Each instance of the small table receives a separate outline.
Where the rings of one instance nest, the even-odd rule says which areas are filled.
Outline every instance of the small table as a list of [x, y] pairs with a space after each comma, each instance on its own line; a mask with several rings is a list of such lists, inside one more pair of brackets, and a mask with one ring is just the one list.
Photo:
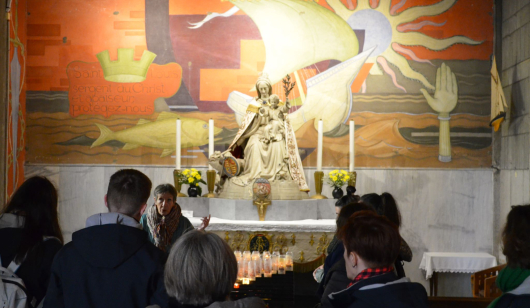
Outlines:
[[497, 266], [497, 261], [495, 257], [487, 253], [466, 253], [444, 252], [424, 252], [419, 268], [426, 272], [426, 279], [430, 279], [430, 296], [437, 296], [438, 279], [437, 272], [464, 273], [474, 273], [481, 270], [492, 267]]

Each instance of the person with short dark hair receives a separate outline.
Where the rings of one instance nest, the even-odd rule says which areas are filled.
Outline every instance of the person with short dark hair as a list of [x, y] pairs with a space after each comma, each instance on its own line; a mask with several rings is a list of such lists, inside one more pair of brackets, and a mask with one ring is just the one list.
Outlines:
[[229, 301], [229, 297], [237, 278], [238, 267], [235, 255], [226, 242], [214, 233], [193, 230], [183, 235], [171, 249], [165, 269], [165, 284], [167, 292], [170, 297], [170, 307], [184, 307], [233, 308], [264, 308], [265, 304], [261, 299], [254, 297], [249, 297], [234, 301]]
[[89, 217], [86, 222], [86, 228], [73, 233], [71, 242], [65, 245], [56, 256], [52, 266], [52, 274], [43, 307], [53, 308], [68, 307], [92, 307], [144, 307], [154, 304], [167, 308], [168, 300], [163, 283], [163, 268], [166, 255], [149, 241], [146, 233], [138, 222], [145, 208], [151, 189], [151, 182], [147, 176], [137, 170], [125, 169], [114, 173], [111, 177], [104, 200], [110, 212], [97, 214]]
[[398, 278], [393, 271], [393, 265], [399, 253], [399, 242], [400, 236], [397, 227], [386, 218], [369, 211], [361, 211], [354, 214], [340, 230], [338, 236], [343, 243], [345, 251], [344, 256], [347, 277], [353, 281], [349, 287], [339, 292], [332, 293], [328, 296], [333, 307], [346, 307], [350, 308], [371, 307], [378, 308], [395, 307], [428, 308], [427, 294], [423, 286], [418, 283], [411, 283], [408, 278]]
[[34, 306], [38, 305], [44, 297], [48, 286], [53, 258], [63, 245], [63, 238], [59, 224], [57, 211], [58, 199], [57, 192], [53, 184], [45, 177], [36, 176], [28, 179], [16, 190], [0, 216], [0, 246], [1, 266], [6, 268], [13, 262], [19, 266], [15, 274], [24, 281], [30, 301]]
[[496, 285], [503, 293], [500, 297], [494, 300], [487, 308], [507, 308], [505, 307], [517, 308], [530, 307], [530, 205], [520, 205], [518, 206], [513, 206], [507, 217], [507, 221], [502, 234], [503, 253], [506, 257], [507, 261], [507, 266], [500, 271], [496, 279]]
[[[344, 255], [344, 244], [339, 240], [334, 250], [328, 254], [325, 261], [324, 268], [324, 276], [321, 282], [317, 293], [321, 298], [321, 308], [332, 307], [331, 303], [329, 302], [328, 295], [346, 288], [351, 281], [346, 275]], [[354, 213], [361, 211], [371, 211], [376, 212], [369, 206], [362, 203], [351, 203], [342, 207], [342, 208], [336, 221], [337, 229], [336, 233], [338, 233]]]
[[[148, 235], [149, 240], [158, 248], [165, 252], [169, 252], [171, 247], [184, 233], [194, 229], [189, 219], [182, 215], [182, 211], [180, 205], [176, 202], [177, 198], [177, 193], [175, 187], [170, 184], [159, 184], [154, 191], [154, 204], [146, 210], [146, 212], [141, 216], [140, 223]], [[209, 224], [210, 217], [204, 217], [198, 230], [204, 230]]]

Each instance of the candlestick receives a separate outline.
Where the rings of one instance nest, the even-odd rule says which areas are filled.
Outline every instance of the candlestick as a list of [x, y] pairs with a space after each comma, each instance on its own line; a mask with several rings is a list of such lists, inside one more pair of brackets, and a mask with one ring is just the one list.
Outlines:
[[[215, 120], [211, 119], [209, 121], [209, 138], [208, 157], [211, 157], [214, 153], [214, 121]], [[213, 170], [213, 167], [209, 164], [208, 163], [209, 170]]]
[[350, 141], [350, 151], [349, 155], [350, 155], [349, 167], [349, 171], [352, 172], [354, 171], [354, 167], [355, 151], [354, 153], [355, 148], [354, 139], [355, 141], [354, 135], [355, 137], [355, 126], [354, 121], [350, 121], [349, 128], [350, 135], [349, 133]]
[[180, 178], [181, 176], [181, 170], [176, 169], [176, 170], [173, 171], [174, 183], [174, 185], [177, 191], [177, 197], [187, 197], [187, 195], [183, 193], [180, 192], [181, 188]]
[[319, 120], [318, 125], [318, 134], [317, 153], [317, 171], [322, 171], [322, 155], [323, 135], [323, 121], [321, 120]]
[[203, 197], [211, 198], [215, 198], [215, 194], [214, 191], [215, 187], [216, 171], [214, 170], [208, 170], [207, 173], [207, 183], [208, 193], [204, 194]]
[[323, 181], [324, 173], [321, 171], [317, 171], [314, 173], [315, 187], [315, 195], [312, 196], [311, 199], [327, 199], [327, 197], [321, 194], [322, 192], [323, 185]]
[[176, 121], [176, 169], [179, 170], [181, 169], [181, 121], [182, 120], [178, 119]]

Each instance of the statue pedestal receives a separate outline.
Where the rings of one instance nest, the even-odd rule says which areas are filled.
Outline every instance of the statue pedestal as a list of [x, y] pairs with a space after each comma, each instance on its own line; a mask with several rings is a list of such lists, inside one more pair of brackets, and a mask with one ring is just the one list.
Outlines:
[[[271, 196], [273, 200], [300, 200], [309, 198], [308, 193], [300, 191], [298, 185], [295, 181], [289, 180], [285, 180], [281, 181], [275, 181], [271, 182]], [[234, 184], [229, 180], [227, 180], [224, 185], [223, 189], [219, 197], [223, 199], [246, 200], [253, 200], [252, 185], [250, 184], [244, 187]]]
[[[212, 198], [199, 198], [179, 197], [177, 201], [183, 210], [193, 211], [193, 217], [202, 217], [210, 215], [214, 217], [229, 220], [244, 220], [259, 221], [259, 215], [255, 205], [253, 205], [252, 200]], [[265, 218], [265, 221], [288, 221], [312, 219], [335, 219], [335, 214], [334, 205], [337, 200], [329, 199], [318, 200], [310, 199], [304, 200], [272, 200], [272, 204], [268, 206]]]

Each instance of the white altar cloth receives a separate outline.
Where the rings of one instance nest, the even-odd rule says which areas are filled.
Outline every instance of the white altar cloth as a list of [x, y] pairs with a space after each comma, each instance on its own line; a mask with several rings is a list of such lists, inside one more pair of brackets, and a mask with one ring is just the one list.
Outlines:
[[[335, 232], [336, 228], [336, 221], [333, 219], [307, 220], [285, 221], [263, 221], [233, 220], [228, 220], [212, 217], [211, 218], [207, 231], [242, 231], [253, 232], [258, 231], [281, 232]], [[201, 224], [201, 217], [187, 217], [194, 226], [197, 227]]]
[[419, 268], [426, 272], [426, 279], [432, 278], [433, 272], [469, 273], [472, 273], [492, 267], [497, 266], [497, 261], [495, 257], [487, 253], [466, 253], [444, 252], [424, 252]]

